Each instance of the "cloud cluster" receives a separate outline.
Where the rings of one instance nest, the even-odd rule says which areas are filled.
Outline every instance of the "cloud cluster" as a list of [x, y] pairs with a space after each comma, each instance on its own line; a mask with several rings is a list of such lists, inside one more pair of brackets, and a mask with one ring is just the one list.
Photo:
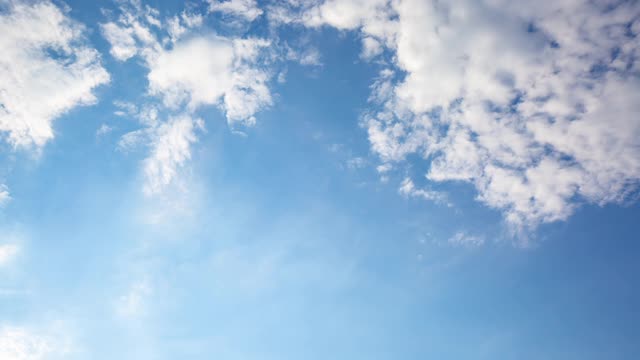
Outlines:
[[[118, 18], [101, 25], [102, 32], [111, 45], [110, 53], [118, 60], [125, 61], [138, 56], [148, 69], [148, 93], [161, 101], [160, 111], [177, 114], [162, 121], [157, 119], [146, 123], [149, 129], [126, 134], [120, 143], [121, 149], [147, 139], [151, 142], [151, 156], [145, 161], [144, 172], [146, 177], [145, 194], [157, 194], [177, 176], [177, 170], [190, 156], [190, 145], [197, 140], [194, 130], [204, 126], [202, 121], [193, 115], [202, 106], [216, 106], [225, 114], [230, 126], [240, 125], [251, 126], [256, 122], [255, 114], [272, 104], [272, 96], [268, 84], [273, 75], [263, 66], [270, 61], [269, 51], [270, 41], [251, 37], [226, 37], [218, 35], [203, 26], [203, 14], [185, 12], [163, 20], [156, 9], [133, 1], [122, 4]], [[252, 1], [211, 2], [209, 11], [230, 12], [256, 6]]]
[[118, 60], [125, 61], [135, 56], [140, 56], [148, 69], [149, 93], [162, 99], [165, 106], [170, 109], [184, 109], [188, 114], [205, 105], [216, 105], [225, 113], [230, 123], [240, 122], [250, 126], [255, 120], [255, 113], [270, 105], [272, 101], [268, 83], [272, 75], [264, 66], [271, 59], [266, 53], [270, 45], [270, 40], [249, 37], [245, 38], [227, 37], [218, 35], [203, 27], [203, 14], [182, 13], [165, 20], [160, 19], [158, 11], [148, 6], [144, 7], [137, 2], [122, 4], [120, 16], [115, 20], [101, 25], [103, 33], [111, 45], [111, 54]]
[[254, 113], [272, 104], [271, 94], [267, 84], [271, 75], [253, 64], [262, 49], [268, 47], [269, 41], [260, 39], [237, 39], [231, 40], [214, 35], [197, 37], [177, 44], [170, 50], [160, 52], [150, 65], [149, 80], [149, 89], [152, 94], [162, 97], [164, 104], [170, 108], [178, 108], [186, 104], [187, 108], [192, 110], [202, 105], [218, 105], [225, 113], [230, 123], [240, 122], [246, 125], [253, 125], [255, 121]]
[[384, 164], [403, 162], [409, 154], [417, 154], [428, 164], [427, 179], [434, 182], [459, 181], [470, 183], [477, 189], [479, 201], [502, 211], [513, 230], [532, 228], [540, 224], [567, 219], [581, 202], [601, 204], [622, 202], [635, 191], [640, 180], [640, 65], [640, 8], [635, 2], [570, 0], [550, 2], [517, 2], [498, 0], [457, 0], [445, 2], [417, 0], [385, 1], [329, 0], [304, 6], [297, 16], [291, 15], [291, 5], [279, 12], [284, 22], [298, 21], [311, 27], [330, 26], [343, 30], [358, 30], [363, 42], [363, 57], [385, 62], [386, 66], [372, 86], [371, 109], [363, 118], [372, 148]]
[[10, 1], [0, 15], [0, 79], [0, 131], [7, 135], [7, 140], [15, 147], [28, 148], [32, 147], [39, 148], [55, 136], [52, 127], [53, 120], [77, 106], [91, 104], [97, 101], [92, 91], [99, 85], [108, 83], [110, 78], [106, 70], [101, 66], [99, 54], [96, 50], [86, 45], [82, 35], [83, 27], [69, 18], [59, 7], [47, 1], [26, 4]]

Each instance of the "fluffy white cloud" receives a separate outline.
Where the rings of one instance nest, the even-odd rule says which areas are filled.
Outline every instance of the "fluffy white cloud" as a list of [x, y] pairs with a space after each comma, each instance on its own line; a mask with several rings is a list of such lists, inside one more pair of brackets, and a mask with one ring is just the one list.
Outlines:
[[151, 94], [161, 96], [166, 106], [174, 109], [186, 104], [190, 110], [202, 105], [219, 105], [230, 122], [242, 122], [248, 125], [255, 123], [255, 113], [272, 103], [270, 91], [267, 84], [271, 76], [263, 70], [253, 66], [254, 61], [260, 55], [260, 51], [269, 45], [269, 41], [257, 39], [238, 39], [230, 40], [213, 35], [205, 37], [198, 37], [175, 45], [173, 49], [159, 52], [156, 58], [150, 61], [149, 88]]
[[188, 33], [190, 29], [201, 27], [204, 19], [203, 15], [195, 13], [191, 14], [183, 11], [180, 15], [177, 15], [167, 21], [167, 30], [171, 38], [171, 41], [175, 43], [178, 40], [183, 36]]
[[584, 201], [600, 204], [623, 201], [640, 183], [640, 79], [639, 45], [640, 9], [634, 2], [572, 0], [549, 2], [486, 0], [482, 1], [460, 0], [447, 2], [416, 0], [381, 1], [330, 0], [305, 8], [301, 15], [287, 17], [313, 27], [326, 25], [345, 30], [358, 30], [363, 38], [363, 57], [375, 57], [378, 52], [377, 43], [393, 52], [392, 60], [372, 87], [372, 109], [363, 119], [373, 149], [385, 164], [400, 162], [414, 152], [430, 164], [426, 176], [430, 181], [462, 181], [474, 184], [480, 201], [504, 212], [506, 220], [517, 230], [534, 227], [541, 223], [564, 220]]
[[[118, 59], [123, 61], [137, 55], [143, 59], [148, 68], [149, 93], [161, 98], [166, 106], [171, 109], [178, 109], [184, 107], [191, 112], [204, 105], [217, 105], [224, 111], [230, 123], [239, 122], [251, 126], [255, 121], [254, 114], [273, 103], [268, 83], [273, 75], [264, 68], [270, 57], [265, 54], [271, 44], [268, 40], [256, 38], [228, 38], [214, 34], [202, 28], [203, 15], [183, 13], [164, 22], [157, 19], [157, 10], [133, 2], [124, 4], [121, 9], [122, 13], [116, 21], [101, 24], [106, 39], [110, 42], [112, 55]], [[195, 28], [199, 29], [198, 35], [184, 36]]]
[[[101, 25], [104, 36], [111, 43], [111, 54], [117, 59], [124, 61], [136, 56], [142, 59], [148, 70], [148, 94], [162, 101], [162, 106], [146, 106], [152, 111], [145, 114], [129, 104], [117, 111], [118, 115], [132, 115], [142, 120], [145, 128], [126, 134], [119, 143], [119, 149], [129, 151], [144, 142], [151, 143], [151, 153], [144, 163], [144, 171], [147, 181], [144, 188], [146, 194], [157, 194], [175, 179], [179, 169], [190, 157], [190, 145], [196, 141], [195, 130], [203, 127], [202, 120], [193, 118], [192, 114], [202, 106], [216, 106], [223, 111], [230, 125], [240, 124], [250, 126], [256, 122], [255, 114], [272, 104], [272, 95], [268, 85], [273, 75], [266, 68], [270, 61], [270, 41], [264, 39], [228, 37], [217, 35], [204, 27], [202, 14], [183, 12], [164, 21], [160, 19], [158, 11], [135, 1], [122, 4], [119, 16], [113, 21]], [[232, 12], [250, 8], [256, 4], [252, 1], [212, 2], [210, 11]], [[184, 114], [161, 121], [157, 114], [159, 110]]]
[[218, 12], [229, 15], [243, 18], [251, 22], [264, 13], [258, 6], [256, 0], [208, 0], [210, 6], [209, 8], [211, 12]]
[[[111, 46], [110, 51], [112, 56], [121, 61], [125, 61], [137, 55], [144, 56], [150, 56], [161, 48], [161, 46], [153, 32], [153, 28], [159, 28], [161, 23], [158, 17], [159, 14], [157, 10], [148, 6], [143, 7], [139, 1], [121, 2], [122, 12], [116, 22], [109, 22], [101, 25], [102, 33]], [[173, 18], [169, 23], [170, 29], [175, 32], [183, 26], [178, 17], [177, 22]]]
[[47, 1], [24, 4], [10, 1], [0, 16], [0, 80], [0, 131], [5, 132], [10, 143], [16, 147], [40, 147], [53, 137], [52, 121], [64, 113], [79, 105], [93, 104], [96, 100], [92, 90], [96, 87], [109, 81], [109, 73], [101, 66], [98, 52], [84, 44], [82, 35], [83, 27], [72, 20], [58, 7]]

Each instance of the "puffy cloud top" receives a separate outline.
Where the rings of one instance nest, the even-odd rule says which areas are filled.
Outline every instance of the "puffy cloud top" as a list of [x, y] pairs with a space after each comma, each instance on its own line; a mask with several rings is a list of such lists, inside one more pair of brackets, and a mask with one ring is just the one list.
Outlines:
[[95, 103], [96, 99], [92, 91], [96, 87], [109, 81], [109, 73], [101, 66], [98, 52], [83, 43], [82, 26], [71, 20], [61, 9], [49, 2], [26, 4], [10, 2], [6, 11], [0, 14], [0, 49], [0, 130], [8, 135], [8, 141], [16, 147], [40, 147], [54, 136], [52, 125], [53, 120], [76, 106]]
[[384, 1], [330, 0], [305, 7], [295, 16], [288, 12], [288, 21], [297, 21], [312, 27], [326, 26], [359, 31], [363, 39], [363, 58], [373, 58], [383, 53], [380, 45], [392, 53], [391, 61], [372, 86], [372, 109], [363, 117], [372, 149], [385, 164], [403, 161], [411, 153], [418, 153], [429, 165], [426, 177], [432, 181], [462, 181], [474, 184], [480, 201], [503, 212], [514, 230], [566, 219], [581, 201], [603, 204], [622, 201], [637, 188], [640, 176], [640, 64], [637, 60], [639, 50], [640, 8], [634, 2], [600, 1], [513, 2], [497, 0], [473, 1], [462, 0], [445, 2], [416, 0]]

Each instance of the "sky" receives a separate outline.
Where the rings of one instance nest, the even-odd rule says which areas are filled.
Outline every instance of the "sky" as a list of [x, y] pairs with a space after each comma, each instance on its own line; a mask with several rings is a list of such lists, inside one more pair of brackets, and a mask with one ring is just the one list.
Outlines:
[[630, 0], [507, 1], [503, 0], [98, 0], [0, 0], [0, 360], [121, 359], [125, 360], [414, 359], [547, 359], [640, 359], [640, 236], [640, 3]]

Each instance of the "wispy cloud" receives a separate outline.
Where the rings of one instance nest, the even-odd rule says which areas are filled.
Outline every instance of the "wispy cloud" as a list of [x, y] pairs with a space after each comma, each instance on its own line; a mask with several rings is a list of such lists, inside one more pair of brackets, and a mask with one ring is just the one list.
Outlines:
[[139, 318], [147, 314], [149, 298], [153, 293], [153, 289], [150, 283], [146, 278], [132, 283], [125, 293], [120, 296], [115, 303], [115, 313], [121, 318], [127, 320]]
[[7, 265], [10, 261], [11, 261], [18, 255], [20, 248], [17, 244], [0, 244], [0, 267]]
[[263, 10], [259, 8], [257, 2], [254, 0], [208, 0], [210, 5], [208, 9], [212, 12], [218, 12], [224, 14], [243, 18], [249, 21], [253, 21], [258, 17], [263, 14]]
[[184, 115], [179, 117], [169, 119], [168, 121], [153, 129], [151, 137], [153, 140], [151, 155], [145, 160], [144, 167], [144, 172], [146, 180], [144, 191], [147, 195], [153, 195], [158, 193], [168, 185], [172, 183], [176, 177], [178, 170], [191, 156], [191, 144], [197, 140], [195, 133], [198, 129], [202, 130], [204, 126], [202, 119], [193, 119], [188, 116]]
[[401, 195], [408, 197], [414, 197], [419, 198], [441, 204], [445, 204], [451, 206], [447, 199], [447, 195], [444, 193], [436, 191], [416, 188], [414, 182], [409, 178], [405, 178], [402, 183], [398, 190]]
[[469, 234], [463, 231], [457, 232], [447, 240], [448, 244], [453, 246], [467, 248], [473, 248], [481, 246], [485, 243], [485, 237], [481, 236]]

